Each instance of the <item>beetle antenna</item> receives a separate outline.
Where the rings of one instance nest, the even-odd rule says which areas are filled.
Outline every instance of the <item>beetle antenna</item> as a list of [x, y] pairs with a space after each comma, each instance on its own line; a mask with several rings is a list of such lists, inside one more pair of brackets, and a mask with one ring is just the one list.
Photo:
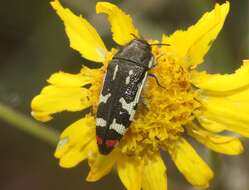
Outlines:
[[139, 37], [132, 33], [129, 34], [135, 38], [135, 39], [139, 39]]
[[144, 41], [145, 40], [143, 36], [140, 37], [132, 33], [129, 34], [132, 36], [137, 40]]
[[164, 46], [172, 46], [169, 44], [160, 43], [157, 43], [153, 44], [148, 44], [151, 46], [157, 45]]

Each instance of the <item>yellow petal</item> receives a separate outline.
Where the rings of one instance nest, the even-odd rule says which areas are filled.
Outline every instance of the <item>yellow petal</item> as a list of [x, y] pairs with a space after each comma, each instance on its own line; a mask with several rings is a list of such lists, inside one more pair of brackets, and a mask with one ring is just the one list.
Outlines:
[[216, 96], [218, 97], [207, 96], [207, 97], [201, 99], [200, 97], [199, 102], [200, 100], [202, 105], [203, 111], [203, 112], [201, 117], [207, 120], [213, 121], [217, 123], [219, 123], [225, 127], [225, 129], [231, 131], [236, 132], [246, 137], [249, 137], [249, 103], [240, 99], [234, 100], [233, 97], [228, 96], [226, 97], [221, 96], [221, 97]]
[[63, 139], [68, 138], [70, 143], [71, 144], [75, 144], [81, 146], [88, 142], [89, 142], [94, 138], [95, 141], [95, 119], [94, 117], [90, 115], [87, 115], [83, 118], [75, 122], [64, 130], [61, 135], [60, 138]]
[[68, 168], [76, 166], [79, 163], [88, 157], [92, 153], [97, 151], [97, 147], [95, 139], [95, 119], [91, 116], [87, 115], [82, 119], [79, 120], [68, 127], [64, 130], [60, 137], [60, 140], [57, 146], [56, 152], [55, 153], [55, 157], [59, 159], [60, 159], [60, 166], [63, 167]]
[[[209, 112], [205, 112], [204, 115], [207, 119], [212, 120], [218, 123], [220, 123], [227, 128], [226, 129], [226, 130], [234, 132], [239, 134], [245, 137], [249, 138], [249, 131], [248, 122], [240, 121], [239, 118], [235, 118], [234, 115], [233, 115], [231, 119], [230, 116], [224, 115], [222, 115], [222, 110], [218, 115], [216, 111], [215, 113]], [[233, 114], [236, 114], [235, 111]]]
[[139, 37], [138, 31], [137, 30], [133, 24], [132, 19], [132, 18], [120, 9], [115, 5], [108, 2], [98, 2], [96, 6], [96, 12], [99, 13], [104, 13], [108, 15], [108, 19], [111, 25], [111, 29], [113, 34], [113, 40], [120, 45], [124, 45], [130, 42], [130, 41], [135, 38], [130, 34], [136, 35], [135, 36]]
[[177, 143], [172, 150], [169, 150], [170, 155], [179, 170], [192, 185], [200, 187], [207, 187], [209, 186], [209, 182], [213, 177], [213, 173], [212, 171], [207, 164], [203, 161], [192, 147], [184, 138], [180, 138]]
[[171, 44], [171, 46], [163, 48], [169, 49], [178, 57], [176, 61], [180, 64], [188, 67], [189, 66], [195, 67], [197, 65], [203, 62], [204, 57], [208, 51], [212, 43], [216, 38], [223, 26], [226, 17], [229, 11], [229, 1], [221, 5], [216, 4], [215, 8], [211, 12], [205, 13], [199, 21], [194, 25], [189, 28], [185, 31], [177, 31], [169, 37], [163, 36], [163, 43]]
[[211, 120], [209, 120], [206, 118], [202, 116], [197, 116], [197, 119], [201, 126], [205, 129], [212, 132], [217, 133], [224, 131], [226, 128], [225, 126], [221, 124]]
[[88, 89], [80, 87], [89, 83], [90, 80], [78, 74], [76, 75], [60, 72], [52, 75], [48, 80], [52, 85], [44, 87], [40, 94], [35, 97], [32, 101], [31, 105], [32, 109], [32, 116], [38, 120], [43, 121], [48, 121], [52, 119], [51, 113], [52, 114], [63, 111], [79, 111], [86, 108], [90, 106], [89, 93]]
[[59, 1], [57, 0], [56, 0], [51, 3], [52, 6], [56, 11], [60, 18], [61, 18], [65, 25], [65, 29], [70, 41], [70, 47], [78, 51], [83, 57], [92, 61], [99, 62], [103, 62], [106, 54], [107, 50], [102, 40], [93, 26], [85, 19], [81, 16], [77, 16], [75, 15], [68, 9], [63, 8]]
[[142, 160], [138, 160], [137, 158], [133, 157], [129, 157], [125, 155], [123, 155], [118, 159], [117, 166], [118, 174], [122, 182], [126, 188], [128, 190], [139, 190], [141, 189], [142, 177], [144, 165], [144, 161]]
[[142, 183], [142, 189], [145, 190], [167, 190], [167, 183], [166, 168], [164, 163], [162, 159], [161, 158], [160, 153], [158, 153], [154, 155], [153, 158], [148, 159], [148, 162], [145, 163], [144, 167]]
[[[215, 94], [217, 95], [216, 97], [223, 97], [228, 100], [234, 102], [238, 104], [240, 104], [240, 106], [246, 106], [244, 105], [248, 104], [249, 100], [249, 85], [245, 87], [240, 89], [235, 90], [232, 92], [227, 93], [223, 93]], [[205, 91], [202, 93], [206, 93], [209, 94]], [[209, 95], [213, 96], [212, 95], [212, 94]], [[214, 93], [214, 98], [215, 96], [215, 95]]]
[[54, 74], [46, 81], [51, 84], [56, 86], [63, 87], [78, 87], [83, 86], [87, 84], [91, 83], [91, 82], [90, 78], [86, 77], [82, 74], [72, 74], [61, 72], [59, 72]]
[[232, 74], [223, 74], [225, 75], [217, 74], [208, 74], [205, 72], [200, 72], [196, 71], [192, 72], [191, 78], [191, 82], [196, 86], [201, 89], [210, 91], [221, 92], [230, 91], [242, 88], [249, 85], [249, 60], [245, 60], [242, 66]]
[[91, 142], [90, 142], [80, 149], [78, 148], [72, 148], [62, 156], [60, 160], [59, 165], [64, 168], [70, 168], [74, 167], [84, 160], [92, 153], [96, 146], [96, 143], [94, 137]]
[[[32, 111], [31, 113], [32, 117], [36, 119], [37, 120], [44, 122], [48, 121], [53, 119], [53, 118], [50, 114], [50, 112], [43, 111], [39, 112], [41, 111]], [[32, 109], [36, 107], [35, 106], [34, 104], [36, 103], [32, 103]], [[34, 99], [33, 100], [34, 102]]]
[[214, 151], [225, 154], [232, 155], [237, 155], [242, 153], [243, 151], [243, 147], [239, 139], [234, 137], [225, 136], [217, 135], [207, 131], [203, 130], [199, 128], [195, 125], [193, 124], [189, 124], [190, 128], [188, 130], [189, 134], [194, 137], [197, 141], [203, 144]]
[[76, 88], [71, 87], [67, 88], [58, 87], [50, 85], [49, 85], [42, 90], [41, 94], [37, 96], [33, 99], [31, 104], [32, 110], [32, 116], [36, 118], [36, 119], [44, 122], [52, 119], [51, 114], [52, 114], [63, 111], [79, 111], [86, 108], [90, 106], [89, 101], [87, 98], [89, 94], [88, 90], [80, 87]]
[[86, 179], [87, 181], [92, 182], [96, 181], [100, 179], [104, 176], [108, 174], [111, 170], [112, 169], [114, 164], [116, 161], [116, 152], [114, 151], [109, 154], [110, 155], [105, 156], [98, 153], [96, 155], [92, 155], [88, 160], [89, 161], [90, 171]]

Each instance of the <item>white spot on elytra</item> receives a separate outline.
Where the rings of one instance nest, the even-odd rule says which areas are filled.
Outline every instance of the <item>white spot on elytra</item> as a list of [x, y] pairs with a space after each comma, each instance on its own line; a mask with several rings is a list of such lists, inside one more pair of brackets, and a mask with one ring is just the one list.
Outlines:
[[119, 124], [115, 121], [117, 120], [115, 118], [110, 126], [111, 127], [109, 128], [114, 130], [121, 135], [124, 135], [127, 130], [128, 129], [124, 128], [126, 127], [121, 124]]
[[107, 122], [102, 118], [97, 118], [96, 121], [96, 125], [100, 127], [106, 127]]
[[129, 75], [126, 79], [126, 83], [125, 81], [126, 85], [128, 85], [130, 81], [130, 77]]
[[127, 110], [130, 115], [131, 108], [132, 110], [133, 102], [129, 103], [128, 104], [122, 96], [122, 98], [121, 97], [119, 101], [122, 105], [122, 108], [126, 110], [126, 112]]
[[130, 78], [130, 76], [133, 74], [133, 70], [131, 70], [129, 71], [129, 75], [126, 79], [126, 85], [128, 85], [130, 81], [131, 76]]
[[136, 110], [134, 109], [136, 108], [134, 108], [137, 102], [136, 97], [135, 100], [133, 102], [129, 103], [127, 103], [123, 97], [122, 98], [121, 97], [119, 101], [122, 105], [122, 108], [126, 110], [130, 116], [129, 120], [132, 120], [134, 116]]
[[111, 93], [109, 93], [103, 96], [101, 93], [100, 102], [102, 103], [106, 103], [107, 101], [111, 95]]
[[118, 69], [118, 65], [116, 65], [114, 71], [112, 80], [115, 80]]

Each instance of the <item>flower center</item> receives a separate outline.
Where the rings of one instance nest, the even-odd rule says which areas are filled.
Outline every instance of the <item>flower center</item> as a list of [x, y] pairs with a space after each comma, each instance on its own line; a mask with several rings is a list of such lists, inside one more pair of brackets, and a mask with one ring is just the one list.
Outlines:
[[[152, 52], [155, 58], [155, 67], [148, 72], [155, 75], [160, 85], [160, 87], [154, 78], [148, 77], [142, 92], [135, 116], [135, 117], [129, 129], [122, 139], [117, 147], [121, 152], [130, 155], [135, 155], [138, 157], [153, 154], [159, 150], [161, 146], [168, 147], [173, 144], [184, 131], [184, 125], [194, 119], [194, 113], [201, 105], [195, 100], [196, 94], [190, 82], [190, 74], [188, 70], [175, 62], [174, 58], [170, 57], [164, 49], [153, 46]], [[94, 85], [90, 89], [94, 95], [100, 94], [101, 87], [103, 82], [103, 78], [108, 64], [117, 51], [115, 48], [107, 55], [103, 68], [93, 71], [99, 75], [94, 83]], [[96, 108], [97, 110], [99, 96], [92, 96], [93, 106], [93, 113], [96, 113]]]
[[153, 47], [153, 54], [156, 60], [156, 66], [148, 72], [154, 74], [162, 87], [159, 86], [154, 78], [148, 77], [141, 96], [140, 99], [134, 120], [131, 125], [127, 133], [125, 134], [118, 147], [124, 153], [130, 155], [142, 156], [146, 154], [154, 153], [155, 151], [159, 151], [160, 146], [168, 147], [174, 141], [184, 132], [184, 125], [194, 119], [193, 113], [200, 105], [195, 99], [196, 94], [191, 85], [190, 80], [190, 74], [187, 69], [175, 63], [175, 61], [166, 54], [167, 52], [161, 48]]

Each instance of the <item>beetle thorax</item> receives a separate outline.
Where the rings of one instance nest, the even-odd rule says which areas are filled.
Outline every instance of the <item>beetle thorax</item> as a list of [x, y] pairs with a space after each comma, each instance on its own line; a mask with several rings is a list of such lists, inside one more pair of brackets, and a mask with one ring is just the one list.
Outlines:
[[119, 58], [129, 60], [145, 67], [149, 68], [149, 63], [152, 57], [151, 48], [149, 44], [145, 41], [143, 40], [135, 39], [121, 49], [114, 57], [118, 59]]

